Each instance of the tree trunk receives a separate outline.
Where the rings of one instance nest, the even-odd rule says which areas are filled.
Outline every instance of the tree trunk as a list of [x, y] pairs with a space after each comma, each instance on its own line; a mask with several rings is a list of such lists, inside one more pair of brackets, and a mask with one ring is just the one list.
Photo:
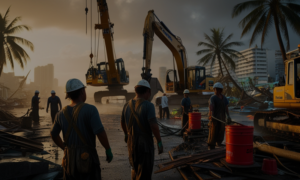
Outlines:
[[218, 60], [220, 71], [223, 78], [224, 76], [224, 74], [223, 73], [221, 61], [222, 61], [220, 55], [218, 53], [217, 58], [218, 56]]
[[277, 36], [277, 37], [279, 44], [282, 55], [283, 61], [283, 63], [286, 59], [287, 61], [286, 53], [283, 43], [279, 27], [279, 22], [276, 14], [275, 12], [273, 16], [274, 18], [275, 28]]

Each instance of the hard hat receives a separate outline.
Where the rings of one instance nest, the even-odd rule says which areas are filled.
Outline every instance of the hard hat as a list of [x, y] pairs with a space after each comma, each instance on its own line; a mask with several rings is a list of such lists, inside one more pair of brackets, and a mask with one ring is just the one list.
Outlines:
[[185, 89], [183, 93], [184, 94], [189, 94], [190, 93], [188, 89]]
[[75, 91], [77, 90], [85, 87], [84, 85], [80, 80], [76, 79], [71, 79], [67, 81], [66, 86], [66, 93]]
[[52, 89], [51, 94], [55, 94], [55, 91], [53, 90]]
[[35, 94], [39, 94], [39, 91], [37, 90], [36, 89]]
[[151, 89], [149, 82], [143, 79], [139, 81], [135, 87], [139, 86], [143, 86], [148, 88]]
[[298, 49], [300, 46], [300, 44], [298, 44]]
[[218, 82], [214, 84], [213, 88], [216, 88], [223, 89], [223, 85], [219, 82]]

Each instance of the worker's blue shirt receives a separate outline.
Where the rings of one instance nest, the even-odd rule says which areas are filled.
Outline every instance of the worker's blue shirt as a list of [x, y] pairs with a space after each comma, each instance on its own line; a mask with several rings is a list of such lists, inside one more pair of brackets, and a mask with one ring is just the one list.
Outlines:
[[51, 112], [56, 112], [54, 113], [58, 112], [59, 108], [58, 109], [58, 105], [60, 105], [60, 110], [62, 106], [61, 103], [60, 98], [58, 96], [52, 97], [52, 96], [48, 98], [47, 107], [47, 111], [50, 103], [51, 104], [50, 106]]
[[181, 106], [185, 107], [184, 108], [184, 111], [187, 112], [189, 111], [187, 110], [189, 110], [191, 106], [191, 102], [189, 97], [185, 98], [183, 98], [181, 102]]
[[[78, 117], [77, 122], [77, 126], [79, 129], [81, 133], [87, 142], [89, 146], [94, 147], [96, 147], [96, 135], [104, 131], [104, 128], [100, 119], [99, 113], [96, 107], [92, 105], [86, 104], [85, 104], [80, 111]], [[64, 136], [69, 126], [68, 122], [65, 117], [62, 110], [57, 113], [57, 114], [55, 118], [54, 123], [51, 130], [51, 135], [55, 137], [59, 135], [62, 129], [63, 135]], [[68, 139], [67, 144], [69, 146], [84, 146], [83, 142], [82, 142], [77, 134], [74, 129], [72, 129]], [[73, 107], [67, 106], [69, 113], [70, 117], [73, 117], [71, 116], [73, 109]]]
[[[146, 151], [149, 148], [154, 149], [154, 147], [152, 135], [152, 131], [150, 125], [150, 124], [155, 123], [156, 125], [157, 121], [156, 118], [155, 109], [154, 105], [150, 102], [148, 101], [144, 101], [141, 106], [140, 105], [138, 109], [136, 109], [136, 113], [138, 114], [139, 120], [146, 132], [145, 132], [141, 130], [136, 122], [137, 121], [134, 121], [133, 126], [134, 134], [135, 136], [139, 136], [141, 134], [146, 133], [147, 136], [151, 138], [147, 138], [147, 142], [145, 144]], [[127, 125], [127, 127], [130, 119], [131, 111], [131, 110], [129, 106], [129, 103], [126, 103], [124, 106], [121, 118], [121, 122], [125, 122]], [[136, 102], [137, 101], [133, 100], [133, 107], [135, 107]]]
[[225, 122], [226, 118], [226, 109], [229, 103], [228, 99], [223, 95], [222, 94], [222, 99], [215, 95], [212, 95], [209, 101], [210, 109], [210, 111], [213, 111], [213, 117], [217, 118]]
[[35, 95], [32, 97], [31, 107], [34, 109], [39, 109], [39, 97]]

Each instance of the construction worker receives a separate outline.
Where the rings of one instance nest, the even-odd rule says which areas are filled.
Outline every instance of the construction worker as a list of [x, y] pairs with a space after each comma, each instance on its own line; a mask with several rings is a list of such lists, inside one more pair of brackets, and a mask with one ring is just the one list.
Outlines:
[[161, 99], [161, 104], [163, 113], [162, 118], [165, 118], [165, 113], [168, 120], [169, 118], [169, 110], [168, 103], [168, 99], [165, 93], [164, 93]]
[[[209, 150], [214, 149], [216, 145], [220, 146], [224, 138], [225, 126], [225, 124], [230, 124], [231, 120], [228, 109], [228, 105], [229, 103], [227, 98], [223, 95], [222, 96], [223, 86], [220, 82], [216, 82], [213, 87], [214, 93], [211, 97], [209, 101], [209, 128], [208, 147]], [[226, 117], [227, 114], [227, 119]]]
[[[69, 79], [66, 84], [66, 99], [70, 98], [70, 104], [57, 113], [54, 123], [51, 130], [51, 137], [57, 146], [64, 150], [64, 155], [62, 163], [64, 178], [64, 180], [78, 179], [83, 180], [101, 180], [101, 173], [100, 164], [96, 148], [96, 136], [102, 145], [106, 150], [106, 159], [109, 163], [112, 161], [113, 157], [107, 136], [101, 121], [98, 110], [95, 106], [83, 103], [86, 101], [86, 94], [85, 87], [81, 81], [77, 79]], [[59, 135], [61, 130], [64, 138], [64, 142]]]
[[189, 124], [188, 126], [188, 114], [190, 110], [191, 112], [192, 108], [192, 107], [190, 99], [188, 96], [190, 92], [189, 91], [188, 89], [185, 89], [183, 93], [184, 95], [184, 97], [181, 102], [182, 112], [182, 119], [181, 117], [182, 124], [181, 122], [182, 128], [181, 135], [183, 135], [184, 131], [188, 128]]
[[37, 96], [39, 96], [39, 91], [37, 90], [36, 89], [35, 94], [32, 98], [31, 104], [33, 119], [34, 123], [39, 123], [39, 105], [40, 101], [38, 100], [41, 99]]
[[125, 141], [127, 144], [129, 155], [129, 160], [132, 168], [131, 173], [132, 180], [151, 180], [154, 162], [154, 144], [152, 134], [154, 135], [157, 141], [158, 153], [160, 155], [163, 151], [163, 147], [160, 135], [159, 127], [158, 127], [156, 118], [155, 109], [154, 105], [148, 101], [151, 95], [151, 91], [150, 84], [145, 80], [141, 80], [135, 87], [136, 96], [125, 104], [123, 110], [121, 118], [121, 125], [125, 135]]
[[59, 97], [55, 95], [57, 94], [55, 92], [53, 89], [51, 92], [51, 97], [48, 98], [47, 106], [46, 111], [48, 113], [49, 104], [51, 104], [51, 111], [52, 125], [54, 122], [55, 116], [59, 110], [58, 109], [58, 105], [60, 106], [60, 110], [62, 109], [62, 105]]

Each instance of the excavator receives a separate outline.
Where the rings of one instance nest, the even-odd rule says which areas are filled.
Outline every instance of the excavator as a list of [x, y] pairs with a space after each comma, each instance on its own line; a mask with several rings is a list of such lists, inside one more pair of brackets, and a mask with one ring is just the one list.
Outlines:
[[166, 75], [166, 79], [165, 92], [169, 94], [169, 104], [179, 105], [183, 96], [183, 91], [189, 88], [190, 94], [191, 103], [206, 106], [210, 95], [203, 95], [203, 93], [211, 94], [213, 91], [213, 85], [215, 80], [212, 76], [207, 76], [205, 72], [206, 71], [205, 67], [197, 66], [188, 66], [188, 63], [186, 54], [186, 50], [182, 42], [181, 38], [173, 34], [167, 26], [158, 18], [154, 12], [154, 10], [150, 10], [145, 20], [144, 28], [143, 33], [144, 38], [143, 61], [143, 73], [141, 74], [142, 78], [150, 82], [152, 81], [151, 66], [151, 59], [154, 36], [155, 33], [160, 39], [169, 49], [172, 53], [177, 67], [177, 71], [175, 68], [175, 63], [173, 69], [168, 69]]
[[285, 69], [285, 83], [282, 84], [274, 88], [273, 92], [273, 96], [274, 110], [267, 111], [261, 112], [257, 112], [254, 116], [254, 127], [257, 132], [272, 132], [273, 135], [293, 141], [300, 142], [300, 56], [293, 57], [287, 56], [289, 59], [284, 61]]

